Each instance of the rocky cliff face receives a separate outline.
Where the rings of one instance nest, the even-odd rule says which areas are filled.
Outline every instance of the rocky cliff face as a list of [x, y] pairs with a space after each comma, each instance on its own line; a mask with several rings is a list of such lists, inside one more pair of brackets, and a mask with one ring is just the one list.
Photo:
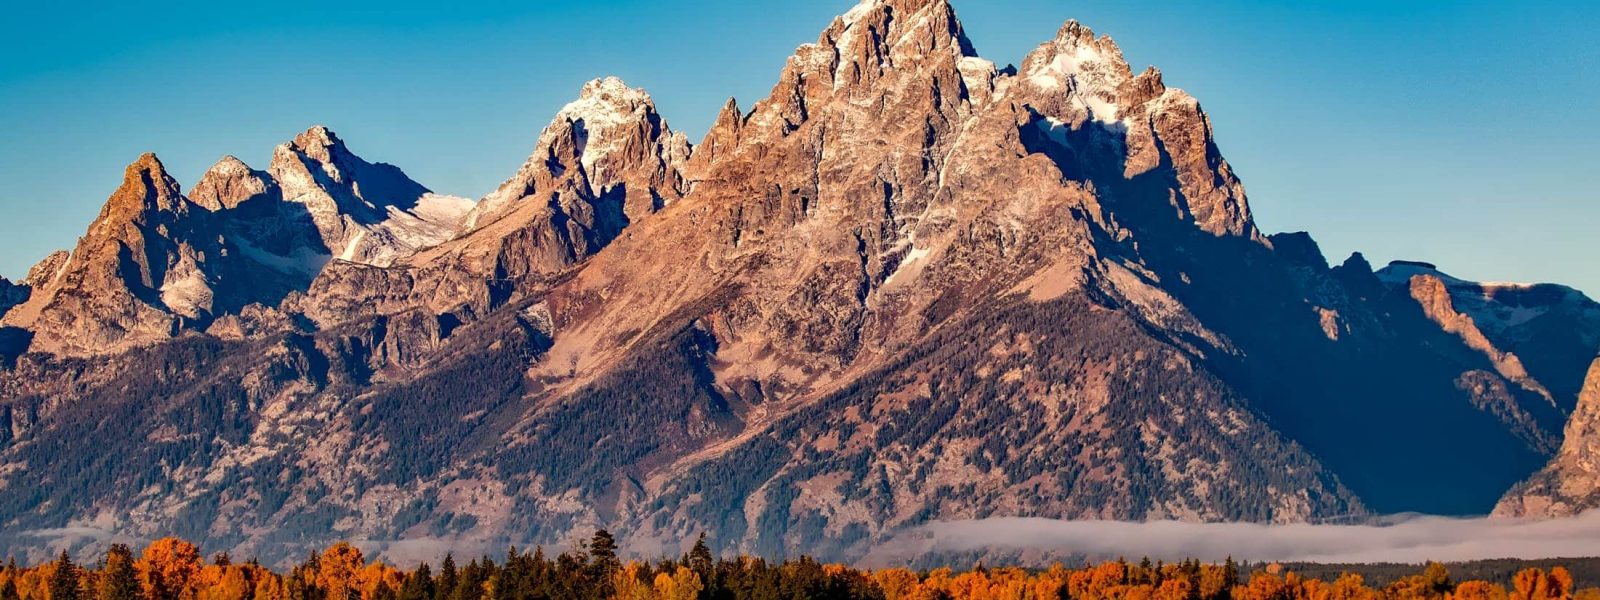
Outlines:
[[[1522, 288], [1458, 285], [1441, 274], [1375, 271], [1358, 255], [1332, 268], [1308, 234], [1262, 235], [1199, 103], [1150, 69], [1134, 74], [1113, 41], [1071, 21], [1013, 71], [980, 58], [945, 0], [865, 0], [794, 52], [770, 92], [745, 112], [731, 99], [697, 148], [669, 128], [647, 94], [612, 78], [593, 81], [550, 122], [521, 170], [475, 206], [434, 196], [394, 168], [357, 159], [333, 133], [316, 127], [279, 148], [266, 172], [225, 158], [185, 197], [156, 166], [131, 167], [111, 226], [29, 274], [34, 297], [4, 318], [34, 344], [0, 364], [0, 461], [29, 467], [38, 494], [27, 494], [0, 468], [0, 516], [9, 532], [87, 524], [141, 537], [174, 532], [273, 560], [333, 538], [548, 542], [602, 524], [648, 554], [708, 530], [724, 548], [849, 558], [898, 528], [936, 519], [1015, 515], [1073, 518], [1298, 521], [1396, 511], [1480, 512], [1563, 447], [1562, 419], [1580, 403], [1566, 350], [1594, 343], [1586, 300]], [[56, 467], [108, 418], [125, 430], [84, 468]], [[18, 533], [0, 543], [24, 551], [37, 545]]]
[[30, 293], [29, 288], [25, 285], [14, 284], [10, 281], [0, 276], [0, 316], [3, 316], [12, 307], [25, 301]]
[[1589, 369], [1576, 408], [1566, 426], [1564, 441], [1559, 452], [1548, 466], [1508, 492], [1495, 507], [1494, 515], [1515, 517], [1556, 517], [1571, 516], [1600, 506], [1600, 358]]

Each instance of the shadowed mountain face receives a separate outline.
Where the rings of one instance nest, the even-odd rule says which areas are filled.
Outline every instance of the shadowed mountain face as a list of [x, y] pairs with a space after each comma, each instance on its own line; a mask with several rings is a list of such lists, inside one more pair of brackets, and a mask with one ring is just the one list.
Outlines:
[[141, 158], [76, 251], [43, 262], [16, 293], [0, 343], [0, 461], [0, 546], [38, 553], [49, 541], [26, 532], [77, 526], [123, 536], [177, 534], [276, 561], [329, 541], [435, 538], [458, 546], [559, 542], [573, 532], [606, 525], [642, 554], [673, 550], [702, 530], [726, 549], [850, 559], [898, 529], [934, 520], [998, 516], [1280, 522], [1359, 518], [1375, 512], [1487, 513], [1511, 485], [1575, 451], [1585, 371], [1600, 339], [1595, 303], [1567, 288], [1469, 283], [1408, 262], [1375, 272], [1359, 254], [1332, 268], [1307, 234], [1262, 235], [1200, 104], [1150, 69], [1134, 74], [1113, 42], [1072, 21], [1013, 69], [980, 58], [944, 0], [866, 0], [789, 58], [770, 93], [745, 113], [731, 100], [698, 147], [672, 131], [647, 95], [612, 78], [589, 83], [540, 135], [525, 166], [477, 204], [434, 195], [392, 167], [357, 159], [333, 133], [317, 127], [279, 148], [267, 172], [225, 158], [185, 198], [153, 157]]

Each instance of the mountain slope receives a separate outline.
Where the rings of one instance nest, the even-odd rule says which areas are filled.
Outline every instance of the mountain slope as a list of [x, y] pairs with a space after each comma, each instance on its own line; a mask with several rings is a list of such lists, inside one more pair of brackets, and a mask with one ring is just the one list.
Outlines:
[[1566, 427], [1565, 440], [1557, 455], [1548, 466], [1508, 492], [1495, 507], [1495, 515], [1518, 517], [1559, 517], [1572, 516], [1589, 509], [1600, 507], [1600, 468], [1595, 460], [1600, 446], [1600, 379], [1600, 358], [1589, 370], [1577, 407]]
[[[609, 526], [642, 553], [671, 549], [707, 530], [720, 546], [770, 554], [809, 552], [847, 560], [900, 528], [932, 520], [996, 516], [1280, 522], [1359, 518], [1372, 512], [1482, 513], [1561, 448], [1565, 414], [1585, 414], [1569, 353], [1595, 354], [1591, 302], [1548, 290], [1468, 284], [1400, 265], [1376, 272], [1358, 255], [1331, 267], [1308, 234], [1264, 235], [1199, 103], [1151, 69], [1133, 73], [1114, 42], [1070, 21], [1013, 70], [980, 58], [945, 0], [865, 0], [788, 59], [771, 91], [746, 113], [731, 100], [696, 148], [668, 127], [647, 94], [612, 78], [593, 81], [542, 131], [525, 166], [475, 206], [434, 196], [394, 168], [356, 159], [332, 133], [316, 127], [279, 148], [265, 173], [225, 158], [184, 198], [154, 162], [131, 170], [119, 198], [149, 199], [117, 220], [123, 233], [40, 265], [34, 297], [4, 318], [34, 344], [0, 364], [0, 546], [34, 552], [42, 542], [26, 532], [80, 526], [136, 537], [173, 533], [276, 561], [332, 539], [438, 539], [463, 547], [494, 542], [552, 543], [591, 526]], [[151, 294], [194, 263], [208, 293]], [[138, 243], [165, 250], [118, 270], [110, 257]], [[72, 317], [125, 314], [87, 338]], [[39, 308], [64, 295], [107, 307]], [[175, 306], [206, 307], [193, 326]]]

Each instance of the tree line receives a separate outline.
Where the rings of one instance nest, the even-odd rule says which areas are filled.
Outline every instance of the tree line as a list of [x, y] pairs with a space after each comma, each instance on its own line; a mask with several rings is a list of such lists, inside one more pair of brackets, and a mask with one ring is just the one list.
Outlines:
[[1478, 580], [1454, 582], [1445, 566], [1433, 562], [1418, 572], [1375, 587], [1353, 572], [1328, 580], [1302, 576], [1279, 565], [1268, 565], [1247, 574], [1231, 559], [1219, 565], [1187, 560], [1177, 563], [1114, 561], [1072, 569], [1059, 564], [1044, 570], [975, 567], [958, 573], [948, 568], [918, 571], [902, 568], [866, 570], [802, 558], [775, 562], [748, 556], [717, 558], [701, 537], [686, 555], [653, 562], [621, 560], [614, 537], [603, 529], [577, 548], [549, 557], [541, 547], [529, 554], [512, 547], [500, 562], [486, 556], [461, 565], [449, 554], [435, 567], [425, 562], [410, 571], [367, 559], [357, 547], [341, 542], [281, 573], [253, 561], [236, 562], [224, 552], [204, 560], [197, 546], [176, 537], [156, 540], [136, 555], [127, 545], [114, 544], [95, 565], [80, 565], [65, 551], [54, 562], [22, 567], [11, 561], [0, 571], [0, 600], [797, 600], [820, 599], [859, 600], [1348, 600], [1426, 599], [1435, 600], [1600, 600], [1600, 588], [1575, 589], [1572, 576], [1564, 567], [1528, 568], [1516, 573], [1509, 586]]

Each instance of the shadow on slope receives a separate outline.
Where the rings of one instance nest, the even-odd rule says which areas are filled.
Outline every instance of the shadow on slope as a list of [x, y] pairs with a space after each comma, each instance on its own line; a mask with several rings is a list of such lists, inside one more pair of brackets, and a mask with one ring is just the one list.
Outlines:
[[[1199, 229], [1184, 216], [1191, 213], [1169, 153], [1157, 138], [1161, 164], [1144, 174], [1125, 178], [1123, 153], [1098, 151], [1120, 139], [1123, 132], [1091, 120], [1078, 129], [1048, 135], [1040, 131], [1050, 124], [1037, 120], [1023, 128], [1023, 141], [1030, 151], [1049, 155], [1068, 176], [1095, 184], [1110, 220], [1133, 233], [1122, 240], [1106, 231], [1099, 241], [1103, 256], [1127, 256], [1153, 271], [1164, 289], [1184, 303], [1207, 327], [1227, 337], [1240, 352], [1210, 351], [1205, 362], [1285, 435], [1301, 443], [1328, 466], [1374, 511], [1446, 514], [1485, 514], [1507, 488], [1541, 466], [1546, 457], [1515, 436], [1495, 417], [1474, 407], [1454, 381], [1468, 370], [1494, 368], [1454, 337], [1442, 333], [1411, 303], [1353, 297], [1338, 283], [1318, 251], [1311, 261], [1293, 262], [1266, 244], [1245, 237], [1215, 236]], [[1351, 313], [1337, 315], [1350, 331], [1336, 337], [1325, 332], [1317, 307]], [[1222, 159], [1213, 145], [1206, 152], [1214, 174]]]

